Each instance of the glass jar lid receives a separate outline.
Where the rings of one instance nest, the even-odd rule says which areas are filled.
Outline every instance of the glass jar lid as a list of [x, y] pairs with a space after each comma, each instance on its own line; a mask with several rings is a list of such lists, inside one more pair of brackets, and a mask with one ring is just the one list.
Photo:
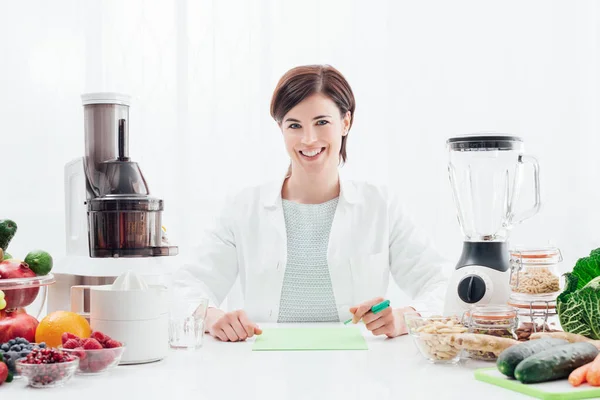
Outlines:
[[550, 265], [560, 263], [563, 259], [560, 250], [556, 247], [536, 247], [532, 248], [518, 247], [517, 248], [510, 250], [510, 257], [511, 263], [515, 263], [525, 265]]
[[517, 317], [517, 310], [513, 307], [501, 305], [488, 305], [484, 306], [476, 306], [469, 311], [465, 312], [465, 316], [469, 324], [491, 324], [495, 325], [506, 324], [513, 324]]

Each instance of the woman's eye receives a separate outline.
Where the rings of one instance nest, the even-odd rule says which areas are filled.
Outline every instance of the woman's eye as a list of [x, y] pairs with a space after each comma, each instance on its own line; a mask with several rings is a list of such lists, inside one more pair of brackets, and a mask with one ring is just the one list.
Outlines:
[[292, 123], [294, 124], [290, 124], [288, 128], [293, 129], [299, 129], [300, 127], [300, 125], [296, 123]]
[[318, 122], [317, 120], [317, 125], [325, 125], [329, 123], [327, 120], [319, 120]]

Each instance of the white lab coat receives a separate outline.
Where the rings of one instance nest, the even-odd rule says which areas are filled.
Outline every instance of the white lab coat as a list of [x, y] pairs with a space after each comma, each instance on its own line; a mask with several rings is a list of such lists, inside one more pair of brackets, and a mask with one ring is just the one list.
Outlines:
[[[331, 229], [327, 253], [331, 279], [339, 316], [342, 321], [351, 317], [349, 308], [376, 297], [386, 297], [390, 272], [400, 288], [414, 300], [410, 305], [418, 310], [429, 309], [436, 312], [442, 310], [448, 279], [448, 264], [431, 246], [425, 234], [413, 224], [396, 197], [389, 194], [386, 188], [367, 183], [340, 180], [341, 191]], [[281, 194], [283, 181], [279, 180], [265, 185], [246, 189], [236, 196], [224, 209], [215, 226], [198, 245], [192, 261], [174, 274], [174, 286], [208, 297], [211, 306], [219, 307], [239, 275], [244, 302], [244, 309], [251, 320], [258, 322], [277, 322], [287, 255], [287, 241]]]

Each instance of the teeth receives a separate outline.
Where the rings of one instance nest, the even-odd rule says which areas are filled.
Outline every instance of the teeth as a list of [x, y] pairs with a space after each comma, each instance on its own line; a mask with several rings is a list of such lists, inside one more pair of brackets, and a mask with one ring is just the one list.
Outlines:
[[309, 157], [313, 157], [320, 153], [322, 150], [322, 148], [321, 148], [310, 151], [301, 151], [302, 154]]

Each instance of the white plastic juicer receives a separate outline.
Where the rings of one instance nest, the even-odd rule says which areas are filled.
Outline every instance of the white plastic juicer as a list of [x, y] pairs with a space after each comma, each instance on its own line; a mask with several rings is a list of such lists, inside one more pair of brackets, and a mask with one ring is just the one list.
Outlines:
[[[57, 280], [48, 293], [48, 312], [70, 309], [70, 290], [72, 286], [87, 285], [108, 285], [126, 271], [132, 271], [143, 277], [148, 284], [165, 284], [166, 276], [176, 268], [172, 255], [178, 255], [178, 247], [169, 245], [162, 228], [163, 200], [151, 197], [147, 183], [138, 165], [130, 159], [128, 142], [130, 97], [126, 95], [115, 93], [93, 93], [82, 95], [84, 109], [85, 155], [65, 164], [65, 195], [66, 257], [57, 260], [53, 271]], [[90, 295], [85, 292], [82, 312], [88, 313], [90, 309]]]

